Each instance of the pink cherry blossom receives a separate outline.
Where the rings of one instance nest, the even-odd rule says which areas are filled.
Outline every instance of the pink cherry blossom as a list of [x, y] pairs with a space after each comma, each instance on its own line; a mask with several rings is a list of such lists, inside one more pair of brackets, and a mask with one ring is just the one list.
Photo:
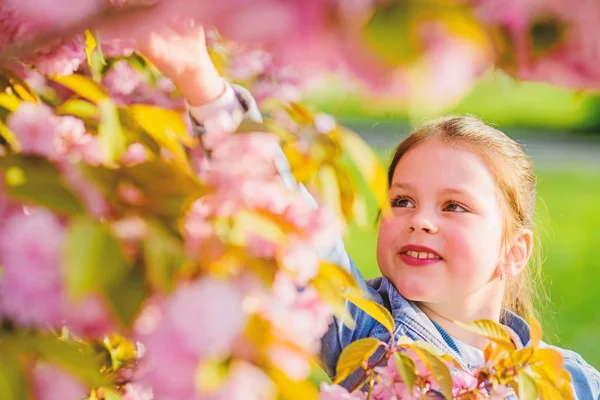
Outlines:
[[[538, 1], [517, 1], [511, 0], [503, 3], [501, 8], [496, 1], [482, 0], [476, 2], [475, 12], [484, 23], [501, 27], [506, 30], [513, 54], [514, 63], [502, 66], [520, 79], [542, 81], [570, 88], [587, 89], [600, 87], [600, 75], [594, 67], [600, 59], [600, 43], [593, 31], [600, 21], [600, 4], [592, 0], [579, 0], [568, 7], [564, 7], [564, 3], [558, 0]], [[557, 30], [563, 30], [557, 36], [557, 41], [545, 49], [534, 49], [531, 31], [534, 25], [543, 21], [553, 24]], [[498, 61], [504, 64], [504, 59]]]
[[195, 371], [199, 362], [198, 356], [182, 341], [179, 333], [158, 304], [148, 304], [141, 314], [136, 322], [135, 328], [138, 338], [146, 347], [147, 351], [138, 373], [139, 384], [152, 388], [155, 399], [177, 399], [190, 400], [195, 399]]
[[135, 329], [138, 339], [145, 345], [147, 350], [140, 376], [140, 383], [152, 387], [156, 398], [195, 399], [196, 388], [195, 379], [196, 368], [203, 357], [216, 356], [226, 356], [230, 351], [232, 346], [244, 328], [246, 317], [243, 311], [240, 293], [230, 281], [212, 278], [203, 278], [196, 281], [180, 285], [172, 295], [163, 300], [157, 300], [146, 307], [136, 322]]
[[282, 272], [278, 272], [273, 287], [273, 294], [265, 299], [260, 306], [260, 314], [269, 320], [274, 330], [276, 337], [287, 340], [305, 350], [316, 353], [320, 347], [320, 338], [327, 330], [332, 317], [330, 308], [323, 301], [314, 288], [308, 287], [301, 291], [295, 286], [291, 278]]
[[139, 164], [144, 162], [148, 160], [148, 152], [144, 146], [140, 143], [133, 143], [127, 148], [125, 152], [121, 158], [121, 163], [126, 166], [131, 166]]
[[72, 332], [82, 337], [101, 338], [105, 335], [114, 332], [118, 332], [118, 326], [113, 315], [109, 312], [106, 300], [97, 295], [90, 293], [83, 299], [76, 301], [69, 299], [66, 300], [67, 315], [66, 320], [66, 324]]
[[57, 139], [55, 144], [56, 150], [59, 156], [67, 158], [73, 162], [83, 161], [84, 163], [92, 165], [99, 165], [104, 161], [101, 146], [97, 137], [86, 133], [86, 129], [82, 120], [71, 116], [57, 117], [55, 118], [56, 124]]
[[7, 123], [8, 127], [15, 133], [22, 148], [22, 152], [26, 154], [34, 154], [49, 157], [53, 157], [57, 154], [56, 149], [57, 140], [56, 119], [51, 109], [45, 105], [26, 102], [23, 102], [18, 109], [9, 116]]
[[280, 262], [282, 266], [291, 272], [299, 286], [305, 286], [318, 273], [320, 260], [315, 248], [309, 243], [299, 240], [289, 240], [288, 244], [281, 250]]
[[469, 373], [465, 371], [461, 370], [457, 370], [457, 371], [453, 373], [453, 395], [456, 396], [463, 391], [469, 391], [473, 390], [477, 387], [478, 381], [476, 377]]
[[0, 282], [0, 309], [3, 315], [12, 319], [18, 324], [26, 326], [59, 326], [66, 316], [63, 301], [63, 289], [61, 280], [60, 269], [65, 227], [56, 216], [45, 210], [35, 210], [29, 215], [16, 215], [3, 221], [0, 231], [0, 263], [3, 267], [3, 273]]
[[107, 57], [126, 57], [132, 54], [135, 48], [135, 43], [133, 39], [129, 38], [117, 38], [110, 40], [106, 40], [102, 39], [100, 44], [103, 54]]
[[282, 344], [272, 344], [268, 350], [268, 355], [274, 366], [278, 367], [283, 372], [291, 379], [295, 381], [306, 379], [311, 371], [311, 366], [305, 355]]
[[40, 73], [47, 75], [57, 74], [60, 75], [69, 75], [75, 72], [85, 62], [86, 58], [84, 40], [83, 35], [78, 35], [71, 38], [65, 39], [57, 43], [44, 48], [34, 55], [24, 60], [25, 64], [30, 64], [35, 66]]
[[367, 393], [359, 391], [353, 393], [349, 393], [347, 389], [339, 385], [333, 384], [330, 385], [324, 382], [322, 382], [320, 387], [319, 400], [367, 400]]
[[97, 0], [79, 1], [75, 0], [67, 1], [63, 1], [59, 8], [54, 0], [5, 0], [2, 6], [13, 11], [17, 15], [21, 18], [33, 21], [38, 24], [47, 27], [55, 29], [66, 27], [74, 23], [84, 20], [100, 10], [105, 5], [105, 1]]
[[136, 383], [127, 383], [124, 388], [124, 392], [121, 397], [121, 400], [153, 400], [154, 398], [152, 389], [141, 385]]
[[233, 342], [241, 332], [246, 320], [246, 316], [241, 307], [242, 300], [238, 291], [230, 282], [218, 279], [204, 278], [188, 285], [184, 285], [174, 292], [167, 302], [165, 311], [174, 327], [187, 347], [200, 356], [227, 354]]
[[216, 393], [210, 393], [202, 394], [201, 398], [204, 400], [269, 400], [274, 398], [276, 393], [275, 385], [261, 369], [253, 365], [243, 361], [236, 361], [230, 368], [227, 379]]
[[120, 60], [113, 64], [111, 68], [104, 76], [102, 80], [103, 86], [114, 96], [130, 96], [140, 85], [144, 83], [144, 78], [142, 74], [134, 69], [126, 60]]
[[36, 400], [80, 400], [84, 398], [88, 395], [89, 391], [80, 381], [70, 374], [56, 366], [44, 363], [38, 363], [33, 367], [31, 375], [33, 389]]

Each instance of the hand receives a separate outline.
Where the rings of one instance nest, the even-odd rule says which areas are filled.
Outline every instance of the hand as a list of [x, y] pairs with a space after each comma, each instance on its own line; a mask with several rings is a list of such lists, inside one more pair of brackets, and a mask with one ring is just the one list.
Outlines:
[[184, 22], [178, 21], [167, 25], [156, 31], [136, 39], [137, 49], [146, 57], [166, 76], [171, 79], [180, 90], [190, 105], [203, 105], [215, 99], [225, 91], [225, 83], [216, 69], [208, 53], [205, 35], [203, 27], [191, 21]]

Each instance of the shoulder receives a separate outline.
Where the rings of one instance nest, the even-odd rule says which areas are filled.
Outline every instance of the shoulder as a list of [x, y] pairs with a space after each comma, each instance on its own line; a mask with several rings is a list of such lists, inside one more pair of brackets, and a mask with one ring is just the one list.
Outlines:
[[563, 357], [565, 369], [570, 373], [572, 379], [572, 383], [578, 399], [600, 399], [600, 373], [590, 365], [577, 353], [573, 351], [545, 344], [546, 347], [557, 350]]

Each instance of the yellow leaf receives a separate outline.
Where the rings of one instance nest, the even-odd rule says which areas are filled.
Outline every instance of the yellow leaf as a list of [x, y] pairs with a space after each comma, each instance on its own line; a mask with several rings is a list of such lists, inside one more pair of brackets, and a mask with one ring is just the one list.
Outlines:
[[0, 137], [2, 137], [14, 152], [20, 152], [21, 148], [20, 144], [19, 144], [15, 134], [0, 120]]
[[5, 93], [0, 93], [0, 107], [4, 108], [9, 111], [12, 112], [16, 111], [18, 109], [22, 102], [20, 99], [13, 95]]
[[478, 320], [471, 323], [465, 323], [458, 321], [454, 321], [454, 323], [466, 330], [484, 337], [488, 338], [509, 351], [515, 351], [515, 345], [513, 344], [509, 335], [500, 324], [490, 320]]
[[387, 177], [386, 172], [375, 153], [356, 133], [344, 129], [339, 137], [343, 152], [348, 154], [377, 200], [377, 204], [384, 214], [388, 211], [390, 207], [388, 197]]
[[52, 77], [54, 81], [70, 89], [78, 95], [95, 103], [99, 103], [102, 101], [111, 98], [101, 85], [89, 78], [79, 74], [71, 74], [73, 75], [61, 76]]
[[544, 379], [537, 379], [537, 386], [541, 400], [569, 400], [573, 399], [573, 395], [571, 389], [566, 393], [557, 388], [550, 382]]
[[535, 318], [531, 317], [530, 317], [528, 322], [530, 327], [531, 347], [535, 349], [539, 344], [542, 338], [542, 329], [540, 324]]
[[441, 358], [420, 346], [413, 346], [412, 348], [425, 364], [429, 370], [430, 370], [440, 386], [441, 393], [448, 399], [452, 399], [452, 378], [449, 370], [446, 364]]
[[530, 361], [530, 366], [533, 372], [540, 376], [548, 379], [553, 382], [559, 383], [562, 379], [562, 375], [564, 363], [562, 355], [556, 350], [549, 348], [544, 348], [542, 349], [535, 349]]
[[374, 338], [363, 338], [352, 343], [343, 350], [337, 363], [336, 370], [336, 377], [333, 383], [340, 383], [356, 371], [364, 366], [380, 346], [384, 345], [384, 342]]
[[407, 355], [401, 352], [395, 352], [394, 355], [394, 360], [396, 364], [398, 371], [402, 379], [411, 393], [417, 378], [417, 373], [415, 364], [413, 360]]
[[180, 113], [172, 110], [150, 105], [139, 104], [130, 106], [129, 110], [132, 116], [140, 125], [145, 130], [159, 142], [158, 137], [165, 135], [170, 138], [177, 139], [189, 147], [195, 147], [198, 143], [189, 133], [184, 120]]
[[77, 99], [70, 99], [62, 104], [55, 110], [56, 114], [61, 115], [72, 115], [77, 117], [86, 119], [89, 118], [95, 118], [99, 117], [99, 111], [97, 106], [85, 100]]
[[85, 33], [85, 50], [87, 58], [88, 63], [91, 67], [92, 63], [92, 54], [94, 50], [95, 50], [97, 46], [97, 42], [93, 34], [88, 30], [86, 30]]
[[410, 347], [415, 341], [407, 336], [401, 336], [395, 341], [396, 346], [406, 348]]
[[340, 185], [338, 185], [338, 180], [335, 169], [329, 165], [323, 165], [319, 170], [317, 176], [320, 196], [328, 207], [337, 215], [340, 220], [344, 221], [344, 213], [342, 207], [342, 203], [340, 189]]
[[334, 313], [340, 321], [351, 329], [354, 329], [354, 321], [346, 306], [346, 301], [342, 294], [345, 290], [357, 291], [358, 287], [356, 280], [350, 273], [338, 265], [326, 262], [320, 262], [319, 274], [311, 281], [311, 285], [318, 291], [324, 301], [332, 308]]
[[195, 379], [195, 385], [197, 393], [204, 395], [210, 395], [217, 391], [226, 381], [229, 370], [227, 363], [219, 359], [207, 359], [200, 362], [196, 368]]
[[345, 293], [344, 297], [381, 324], [387, 329], [392, 337], [394, 336], [395, 324], [394, 319], [388, 310], [376, 302], [369, 300], [355, 293]]
[[12, 93], [20, 99], [26, 101], [36, 103], [39, 101], [38, 95], [24, 79], [16, 73], [9, 69], [0, 67], [0, 91], [10, 89]]
[[538, 394], [537, 387], [535, 380], [525, 371], [521, 370], [518, 374], [518, 390], [519, 396], [517, 397], [521, 400], [535, 400]]
[[[276, 369], [272, 368], [268, 373], [279, 391], [280, 399], [285, 400], [317, 400], [318, 396], [318, 392], [315, 386], [309, 381], [294, 381], [290, 379], [282, 372]], [[265, 398], [275, 398], [272, 396], [265, 396]]]
[[311, 112], [307, 108], [300, 104], [292, 102], [286, 109], [291, 117], [296, 121], [302, 124], [313, 124], [313, 116]]
[[523, 348], [512, 353], [511, 353], [509, 357], [504, 360], [504, 364], [508, 365], [511, 367], [515, 367], [522, 366], [529, 362], [531, 357], [533, 354], [533, 349], [529, 347]]
[[195, 147], [198, 143], [189, 135], [184, 121], [180, 114], [174, 111], [147, 105], [134, 105], [129, 108], [130, 115], [158, 144], [171, 152], [177, 162], [187, 170], [191, 171], [187, 155], [182, 143], [190, 147]]

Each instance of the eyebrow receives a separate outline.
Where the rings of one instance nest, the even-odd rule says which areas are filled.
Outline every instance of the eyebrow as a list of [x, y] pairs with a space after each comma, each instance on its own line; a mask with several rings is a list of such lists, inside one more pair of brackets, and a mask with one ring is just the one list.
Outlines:
[[[462, 189], [458, 188], [444, 188], [439, 191], [440, 194], [447, 195], [471, 195], [469, 191], [467, 190]], [[414, 189], [414, 188], [411, 184], [405, 183], [400, 183], [394, 182], [396, 183], [393, 183], [390, 189], [395, 189], [393, 188], [409, 191]]]

